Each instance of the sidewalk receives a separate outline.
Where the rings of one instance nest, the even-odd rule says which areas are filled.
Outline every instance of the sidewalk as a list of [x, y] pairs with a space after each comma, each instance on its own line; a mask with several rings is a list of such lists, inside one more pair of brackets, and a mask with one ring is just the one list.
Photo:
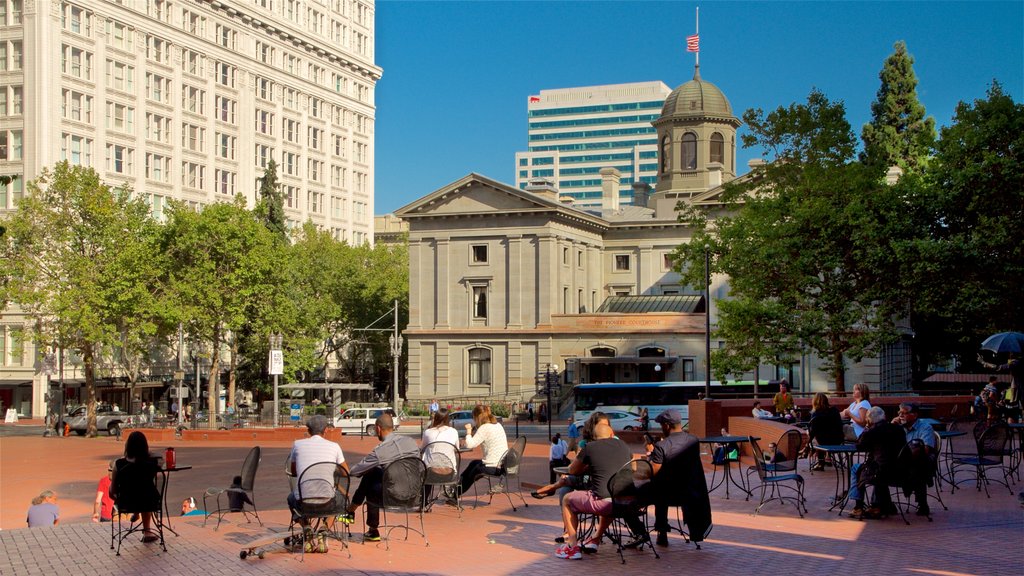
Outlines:
[[[712, 496], [715, 530], [699, 552], [675, 535], [656, 561], [650, 550], [626, 552], [627, 567], [606, 543], [599, 553], [575, 562], [554, 558], [552, 538], [562, 532], [555, 498], [535, 500], [526, 495], [529, 505], [513, 512], [503, 495], [459, 516], [455, 510], [441, 506], [425, 517], [430, 547], [415, 533], [406, 541], [398, 530], [388, 552], [383, 543], [353, 544], [351, 560], [334, 542], [328, 554], [307, 554], [302, 564], [298, 555], [271, 548], [265, 560], [238, 558], [244, 543], [286, 527], [284, 461], [289, 446], [266, 446], [256, 485], [256, 499], [265, 527], [246, 523], [240, 514], [229, 515], [218, 531], [196, 519], [171, 518], [181, 537], [168, 536], [166, 554], [159, 547], [126, 540], [119, 558], [110, 549], [110, 526], [88, 522], [97, 481], [107, 460], [119, 453], [121, 445], [112, 439], [76, 439], [2, 438], [0, 446], [0, 574], [269, 574], [493, 574], [674, 573], [684, 570], [703, 573], [747, 576], [768, 566], [771, 573], [820, 575], [856, 572], [949, 576], [968, 574], [1006, 576], [1024, 573], [1020, 544], [1024, 542], [1024, 512], [1005, 488], [993, 487], [991, 499], [969, 486], [943, 496], [950, 511], [933, 506], [934, 523], [912, 516], [908, 527], [898, 518], [860, 523], [826, 511], [835, 482], [833, 472], [806, 474], [809, 513], [801, 520], [791, 506], [769, 505], [756, 517], [751, 514], [756, 504], [733, 495], [728, 501], [717, 491]], [[191, 494], [199, 499], [207, 486], [227, 485], [249, 446], [176, 443], [179, 463], [195, 467], [172, 478], [169, 497], [172, 504]], [[21, 527], [29, 499], [45, 487], [59, 491], [62, 523], [59, 527], [29, 530]], [[546, 445], [531, 439], [526, 456], [525, 480], [540, 483], [547, 479]], [[354, 462], [375, 445], [373, 440], [346, 437], [342, 443], [347, 459]], [[358, 542], [362, 524], [361, 514], [353, 528]]]

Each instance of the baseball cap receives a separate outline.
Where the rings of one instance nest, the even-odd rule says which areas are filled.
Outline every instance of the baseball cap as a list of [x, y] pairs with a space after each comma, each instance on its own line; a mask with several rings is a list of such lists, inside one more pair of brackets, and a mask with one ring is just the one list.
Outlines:
[[682, 420], [680, 412], [676, 409], [667, 409], [659, 414], [655, 419], [656, 423], [680, 424]]

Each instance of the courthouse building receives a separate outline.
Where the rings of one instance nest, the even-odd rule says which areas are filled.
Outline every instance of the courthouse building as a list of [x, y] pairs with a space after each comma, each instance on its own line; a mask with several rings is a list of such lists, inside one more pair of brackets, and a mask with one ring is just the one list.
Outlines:
[[[20, 175], [12, 185], [0, 189], [0, 214], [12, 209], [25, 192], [25, 183], [60, 160], [94, 168], [108, 185], [126, 184], [149, 202], [153, 216], [162, 220], [169, 200], [179, 200], [196, 209], [240, 195], [253, 207], [263, 170], [272, 158], [277, 164], [288, 226], [309, 222], [350, 243], [372, 242], [374, 152], [375, 86], [383, 71], [374, 64], [374, 1], [365, 0], [0, 0], [0, 174]], [[17, 310], [7, 309], [0, 320], [0, 402], [4, 408], [14, 406], [22, 415], [42, 415], [46, 376], [41, 373], [40, 356], [27, 337], [33, 327]]]
[[[718, 317], [714, 301], [728, 296], [727, 278], [712, 277], [709, 304], [699, 288], [683, 285], [673, 268], [672, 251], [691, 237], [692, 230], [677, 220], [677, 202], [698, 207], [713, 213], [721, 209], [722, 185], [736, 178], [736, 132], [740, 122], [722, 91], [700, 77], [699, 68], [692, 79], [669, 93], [651, 124], [657, 145], [655, 186], [634, 180], [631, 205], [623, 202], [621, 170], [613, 165], [599, 169], [600, 204], [580, 203], [557, 187], [557, 178], [530, 178], [522, 188], [472, 173], [397, 210], [395, 215], [407, 225], [410, 263], [410, 321], [404, 333], [408, 341], [408, 397], [415, 400], [435, 397], [484, 396], [524, 399], [534, 396], [538, 377], [555, 368], [562, 383], [704, 380], [707, 369], [705, 350], [705, 314]], [[801, 390], [827, 390], [829, 383], [816, 358], [806, 357], [795, 367], [762, 366], [761, 379], [786, 377]], [[853, 365], [847, 377], [878, 385], [878, 362]]]

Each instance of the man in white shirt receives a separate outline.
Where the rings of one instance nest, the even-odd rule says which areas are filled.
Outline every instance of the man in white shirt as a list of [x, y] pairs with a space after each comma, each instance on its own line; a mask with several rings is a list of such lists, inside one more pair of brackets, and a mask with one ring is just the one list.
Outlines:
[[[311, 465], [322, 462], [335, 462], [339, 468], [348, 469], [341, 447], [336, 443], [324, 438], [323, 434], [329, 422], [323, 415], [317, 415], [310, 418], [306, 424], [309, 437], [295, 441], [289, 454], [286, 467], [289, 473], [298, 479], [302, 477], [303, 472]], [[299, 496], [298, 489], [298, 482], [287, 498], [290, 509], [297, 509]], [[333, 475], [324, 477], [333, 487], [334, 481]]]

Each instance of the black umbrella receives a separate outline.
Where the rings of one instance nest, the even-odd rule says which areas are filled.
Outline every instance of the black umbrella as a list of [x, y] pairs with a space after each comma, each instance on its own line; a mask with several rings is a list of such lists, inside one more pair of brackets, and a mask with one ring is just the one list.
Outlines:
[[1004, 332], [995, 334], [987, 338], [981, 345], [981, 349], [997, 353], [1005, 353], [1009, 352], [1020, 353], [1024, 350], [1024, 333], [1016, 332]]

